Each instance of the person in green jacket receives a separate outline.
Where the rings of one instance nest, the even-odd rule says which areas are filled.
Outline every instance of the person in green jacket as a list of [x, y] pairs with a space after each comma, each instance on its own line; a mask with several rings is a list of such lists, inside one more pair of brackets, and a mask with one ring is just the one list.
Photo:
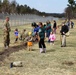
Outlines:
[[[46, 24], [46, 28], [45, 26], [46, 30], [46, 37], [50, 38], [49, 37], [52, 30], [50, 21], [47, 21]], [[49, 42], [50, 42], [49, 38], [48, 41]]]
[[45, 53], [46, 52], [46, 48], [44, 40], [45, 38], [45, 28], [42, 23], [43, 22], [39, 22], [39, 28], [40, 26], [38, 34], [39, 43], [40, 53]]

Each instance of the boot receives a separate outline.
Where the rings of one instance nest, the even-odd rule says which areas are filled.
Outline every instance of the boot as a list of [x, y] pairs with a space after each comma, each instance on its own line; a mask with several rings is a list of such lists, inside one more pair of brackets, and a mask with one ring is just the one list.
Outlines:
[[43, 49], [41, 47], [40, 49], [40, 53], [43, 53]]

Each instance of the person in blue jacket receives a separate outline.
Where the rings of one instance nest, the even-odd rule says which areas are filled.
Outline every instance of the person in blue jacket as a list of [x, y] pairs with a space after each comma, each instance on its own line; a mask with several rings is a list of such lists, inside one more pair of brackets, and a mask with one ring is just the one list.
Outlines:
[[18, 35], [19, 33], [17, 28], [16, 28], [14, 33], [15, 35], [15, 44], [18, 40]]

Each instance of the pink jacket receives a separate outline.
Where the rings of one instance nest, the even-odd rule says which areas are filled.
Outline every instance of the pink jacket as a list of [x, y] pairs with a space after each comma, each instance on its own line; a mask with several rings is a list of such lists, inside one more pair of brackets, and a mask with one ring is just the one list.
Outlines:
[[55, 34], [50, 34], [49, 39], [51, 41], [55, 41], [56, 39]]

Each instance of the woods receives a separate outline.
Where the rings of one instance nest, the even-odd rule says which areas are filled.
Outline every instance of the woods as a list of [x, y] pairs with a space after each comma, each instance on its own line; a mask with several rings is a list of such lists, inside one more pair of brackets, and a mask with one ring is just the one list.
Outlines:
[[64, 17], [64, 13], [59, 14], [61, 13], [53, 13], [49, 12], [51, 13], [42, 12], [34, 8], [32, 8], [27, 5], [26, 6], [26, 2], [25, 5], [21, 5], [16, 2], [16, 0], [11, 0], [13, 1], [7, 0], [0, 0], [0, 13], [7, 14], [15, 14], [13, 13], [18, 14], [34, 14], [42, 16], [50, 16], [57, 17], [61, 18]]
[[68, 20], [76, 18], [76, 1], [74, 0], [68, 0], [68, 2], [67, 6], [64, 11], [65, 15], [65, 16]]
[[26, 2], [25, 5], [21, 5], [16, 2], [16, 0], [11, 0], [13, 1], [7, 0], [2, 0], [4, 1], [0, 0], [0, 13], [2, 13], [7, 14], [5, 13], [10, 14], [15, 14], [13, 13], [18, 14], [34, 14], [42, 16], [50, 16], [62, 18], [62, 17], [66, 17], [68, 19], [76, 18], [76, 1], [74, 0], [68, 0], [68, 2], [67, 6], [64, 11], [63, 13], [53, 13], [49, 12], [51, 13], [42, 12], [34, 8], [32, 8], [27, 5], [26, 6]]

